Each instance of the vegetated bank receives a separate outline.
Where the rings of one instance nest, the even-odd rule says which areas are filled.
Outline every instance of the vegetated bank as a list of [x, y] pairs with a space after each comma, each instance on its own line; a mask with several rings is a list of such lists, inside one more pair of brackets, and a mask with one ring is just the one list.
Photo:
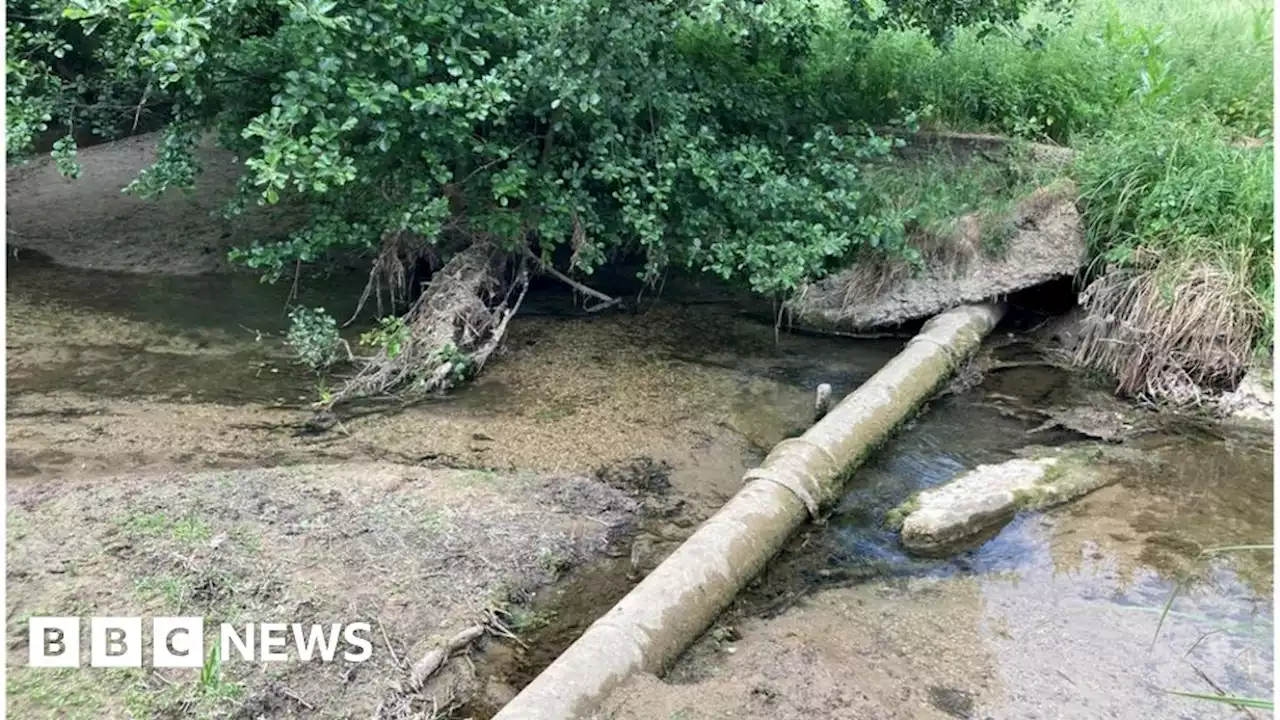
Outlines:
[[[894, 3], [869, 15], [843, 3], [796, 0], [764, 6], [739, 1], [622, 8], [602, 2], [496, 6], [474, 1], [408, 14], [351, 2], [288, 9], [265, 3], [234, 12], [210, 6], [127, 16], [110, 4], [84, 4], [57, 18], [38, 7], [10, 22], [15, 44], [29, 51], [10, 70], [10, 154], [51, 125], [121, 130], [131, 114], [102, 98], [137, 97], [125, 110], [165, 112], [171, 120], [155, 165], [131, 189], [144, 197], [198, 181], [201, 167], [190, 152], [208, 130], [244, 161], [245, 174], [229, 213], [257, 204], [297, 207], [304, 225], [286, 239], [252, 241], [234, 257], [274, 279], [300, 278], [307, 269], [353, 253], [374, 260], [362, 302], [385, 308], [387, 322], [367, 338], [362, 370], [321, 398], [323, 404], [390, 389], [435, 390], [471, 377], [487, 361], [522, 302], [530, 273], [545, 273], [572, 285], [599, 310], [622, 301], [589, 285], [593, 271], [628, 257], [640, 261], [642, 278], [656, 288], [672, 268], [711, 273], [781, 302], [831, 271], [880, 262], [919, 266], [918, 227], [930, 211], [876, 187], [873, 161], [892, 152], [894, 135], [865, 131], [898, 121], [948, 128], [983, 129], [1080, 147], [1076, 168], [1090, 248], [1083, 299], [1090, 320], [1076, 360], [1115, 374], [1120, 392], [1176, 399], [1237, 385], [1251, 358], [1270, 349], [1270, 174], [1270, 24], [1266, 10], [1242, 4], [1163, 11], [1152, 4], [1121, 9], [1104, 3]], [[311, 358], [334, 360], [334, 323], [299, 313], [302, 334], [323, 345]], [[60, 168], [75, 174], [75, 147], [65, 139], [53, 151]], [[98, 100], [66, 81], [79, 72]], [[415, 285], [433, 272], [436, 281], [419, 296]]]
[[872, 118], [906, 107], [932, 107], [930, 124], [941, 128], [983, 130], [1065, 144], [1079, 151], [1068, 172], [1077, 183], [1088, 255], [1079, 277], [1086, 320], [1073, 360], [1113, 375], [1122, 394], [1193, 403], [1236, 386], [1249, 367], [1269, 368], [1273, 333], [1272, 10], [1262, 4], [1125, 3], [1082, 1], [1065, 20], [1033, 12], [1023, 20], [1031, 35], [959, 31], [946, 48], [935, 48], [918, 32], [882, 34], [863, 46], [839, 35], [827, 35], [824, 56], [860, 59], [856, 67], [827, 63], [830, 83], [865, 101], [844, 106], [853, 118]]

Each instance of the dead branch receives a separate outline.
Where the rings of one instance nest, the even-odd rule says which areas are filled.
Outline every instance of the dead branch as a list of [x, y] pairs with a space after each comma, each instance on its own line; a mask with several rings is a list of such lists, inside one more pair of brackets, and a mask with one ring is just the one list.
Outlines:
[[474, 642], [483, 637], [487, 630], [486, 625], [479, 623], [467, 628], [453, 636], [450, 640], [426, 653], [418, 662], [413, 665], [406, 683], [407, 692], [415, 692], [421, 689], [425, 682], [441, 668], [447, 660], [455, 654], [467, 648]]
[[622, 298], [610, 296], [572, 279], [545, 262], [532, 252], [529, 248], [525, 246], [525, 254], [536, 263], [541, 271], [564, 283], [580, 293], [600, 300], [602, 303], [586, 309], [589, 314], [620, 304]]
[[[328, 399], [323, 408], [330, 409], [337, 403], [355, 397], [367, 397], [405, 388], [416, 395], [449, 389], [480, 367], [502, 341], [511, 317], [522, 301], [528, 284], [528, 273], [522, 258], [514, 281], [506, 281], [512, 258], [489, 241], [478, 239], [435, 272], [421, 295], [402, 318], [403, 325], [393, 350], [390, 344], [364, 363], [363, 367]], [[382, 261], [389, 267], [400, 261], [387, 249]], [[510, 304], [514, 293], [517, 301]]]
[[390, 643], [389, 638], [379, 618], [375, 618], [387, 649], [391, 655], [393, 660], [397, 667], [402, 669], [404, 668], [404, 664]]

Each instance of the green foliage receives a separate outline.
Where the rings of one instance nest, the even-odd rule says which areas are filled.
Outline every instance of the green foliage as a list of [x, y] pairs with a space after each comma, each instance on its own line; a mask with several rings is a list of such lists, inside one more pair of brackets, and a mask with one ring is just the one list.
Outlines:
[[1273, 108], [1271, 66], [1271, 9], [1267, 4], [1167, 2], [1148, 0], [1119, 4], [1109, 0], [1077, 0], [1071, 14], [1030, 12], [1017, 25], [957, 31], [945, 48], [936, 47], [927, 33], [911, 30], [883, 33], [870, 40], [835, 28], [817, 33], [818, 52], [832, 59], [823, 66], [823, 75], [834, 96], [824, 102], [843, 106], [848, 117], [876, 122], [907, 107], [935, 106], [937, 123], [955, 128], [981, 128], [1065, 142], [1104, 130], [1138, 108], [1156, 109], [1169, 116], [1199, 114], [1206, 110], [1240, 134], [1257, 135], [1270, 128]]
[[148, 80], [138, 67], [112, 62], [115, 58], [100, 44], [91, 27], [68, 21], [63, 12], [69, 12], [60, 0], [18, 0], [7, 4], [6, 33], [6, 152], [10, 159], [20, 158], [52, 131], [66, 135], [55, 148], [58, 170], [71, 177], [77, 176], [72, 135], [88, 134], [113, 138], [136, 123], [144, 113], [155, 109], [148, 92]]
[[447, 343], [433, 352], [431, 359], [428, 363], [428, 367], [443, 367], [447, 364], [449, 368], [449, 372], [447, 385], [452, 386], [468, 380], [473, 374], [475, 370], [474, 362], [471, 356], [463, 352], [453, 343]]
[[294, 351], [299, 361], [316, 372], [321, 372], [335, 363], [340, 357], [341, 340], [335, 319], [322, 308], [295, 307], [289, 314], [291, 324], [285, 341]]
[[1234, 144], [1229, 134], [1212, 118], [1167, 119], [1144, 113], [1125, 121], [1085, 146], [1078, 167], [1087, 237], [1093, 255], [1106, 265], [1183, 267], [1193, 262], [1211, 262], [1249, 285], [1268, 316], [1266, 338], [1269, 342], [1274, 300], [1273, 193], [1274, 160], [1271, 143], [1257, 149]]
[[376, 328], [363, 334], [360, 339], [360, 344], [365, 347], [374, 348], [382, 352], [388, 360], [396, 358], [410, 338], [408, 327], [401, 317], [381, 317]]
[[55, 161], [56, 167], [60, 174], [73, 179], [79, 177], [79, 167], [76, 161], [77, 152], [74, 137], [69, 135], [56, 141], [53, 146], [51, 155]]
[[[861, 249], [904, 254], [903, 219], [864, 190], [859, 163], [888, 151], [891, 142], [868, 132], [837, 133], [832, 126], [844, 117], [813, 112], [809, 102], [827, 92], [813, 83], [814, 37], [835, 22], [847, 28], [852, 17], [816, 0], [760, 3], [744, 0], [622, 4], [599, 0], [509, 3], [492, 0], [342, 1], [70, 0], [61, 17], [46, 6], [39, 27], [88, 38], [75, 49], [88, 78], [119, 95], [126, 87], [170, 108], [172, 119], [156, 163], [129, 188], [144, 197], [193, 184], [200, 170], [191, 153], [205, 129], [244, 158], [245, 175], [230, 213], [251, 204], [295, 203], [312, 211], [309, 225], [287, 241], [243, 247], [234, 257], [276, 279], [294, 261], [314, 262], [334, 251], [373, 251], [387, 235], [409, 233], [424, 243], [457, 243], [460, 234], [487, 237], [513, 245], [535, 230], [545, 253], [571, 243], [573, 269], [588, 273], [621, 253], [645, 259], [644, 278], [655, 281], [669, 265], [705, 271], [765, 293], [785, 294]], [[78, 90], [40, 85], [54, 74], [42, 66], [10, 69], [25, 110], [10, 121], [14, 147], [27, 146], [34, 131], [87, 96]], [[932, 31], [952, 23], [992, 25], [1020, 13], [1023, 0], [956, 0], [954, 12], [941, 14], [918, 2], [903, 5]], [[32, 33], [25, 44], [49, 49], [55, 41]]]
[[[885, 28], [923, 31], [937, 46], [946, 47], [954, 40], [956, 30], [963, 28], [975, 31], [980, 39], [991, 33], [1017, 24], [1033, 4], [1030, 0], [955, 0], [951, 2], [937, 2], [933, 0], [884, 0], [882, 8], [874, 9], [869, 0], [850, 0], [856, 16], [864, 25], [874, 29]], [[1039, 4], [1050, 13], [1068, 15], [1074, 6], [1072, 0], [1046, 0]], [[1042, 26], [1037, 26], [1038, 31], [1044, 32]]]
[[[124, 131], [140, 108], [163, 108], [170, 120], [157, 160], [128, 190], [148, 197], [196, 183], [201, 169], [192, 152], [207, 131], [243, 159], [244, 174], [228, 214], [255, 204], [290, 204], [310, 214], [307, 226], [283, 242], [255, 243], [232, 257], [276, 280], [297, 263], [319, 262], [339, 252], [373, 253], [389, 236], [454, 249], [478, 236], [514, 247], [535, 236], [545, 257], [565, 246], [573, 269], [584, 274], [623, 256], [640, 257], [645, 280], [655, 281], [670, 267], [700, 271], [778, 296], [872, 251], [915, 260], [905, 230], [930, 212], [890, 197], [870, 176], [893, 143], [868, 129], [929, 108], [931, 123], [1086, 145], [1083, 173], [1095, 252], [1122, 265], [1144, 247], [1173, 255], [1211, 256], [1243, 273], [1269, 308], [1269, 157], [1227, 146], [1228, 136], [1271, 136], [1271, 8], [1263, 4], [1093, 0], [884, 0], [687, 1], [683, 2], [392, 0], [30, 0], [9, 5], [8, 153], [16, 157], [40, 137], [87, 127], [104, 136]], [[58, 169], [75, 176], [74, 144], [65, 138], [54, 146]], [[318, 324], [308, 365], [333, 361]]]

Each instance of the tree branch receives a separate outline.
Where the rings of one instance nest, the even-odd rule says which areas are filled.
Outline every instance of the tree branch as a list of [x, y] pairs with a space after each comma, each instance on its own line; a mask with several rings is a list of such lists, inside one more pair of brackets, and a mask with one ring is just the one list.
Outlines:
[[601, 303], [587, 309], [587, 312], [592, 313], [620, 304], [621, 298], [612, 297], [579, 282], [567, 276], [548, 264], [532, 252], [526, 245], [524, 249], [525, 254], [537, 264], [541, 271], [564, 283], [582, 294], [598, 299]]

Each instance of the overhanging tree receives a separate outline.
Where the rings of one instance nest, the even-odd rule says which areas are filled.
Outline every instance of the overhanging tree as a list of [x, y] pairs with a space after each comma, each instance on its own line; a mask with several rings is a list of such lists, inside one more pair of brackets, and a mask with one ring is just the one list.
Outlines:
[[[208, 131], [245, 159], [245, 173], [228, 212], [239, 212], [252, 203], [292, 203], [308, 210], [308, 225], [286, 240], [236, 250], [235, 257], [275, 279], [295, 263], [320, 261], [334, 251], [362, 251], [374, 259], [369, 288], [403, 301], [408, 267], [423, 257], [444, 263], [428, 288], [400, 320], [383, 325], [377, 352], [357, 377], [327, 400], [405, 386], [424, 391], [449, 386], [477, 370], [500, 340], [534, 270], [585, 276], [622, 254], [643, 259], [643, 279], [653, 282], [671, 265], [710, 273], [765, 294], [783, 295], [860, 251], [908, 254], [901, 215], [859, 182], [859, 163], [889, 151], [891, 141], [865, 130], [838, 132], [812, 110], [824, 92], [805, 71], [822, 14], [817, 0], [729, 0], [614, 2], [607, 0], [419, 0], [407, 2], [345, 0], [76, 0], [30, 3], [9, 20], [9, 154], [21, 153], [49, 123], [73, 124], [78, 114], [122, 93], [165, 107], [171, 116], [155, 163], [130, 188], [145, 197], [196, 183], [200, 171], [192, 151]], [[897, 3], [900, 20], [915, 12], [929, 29], [967, 20], [965, 13], [940, 14], [935, 3]], [[955, 5], [991, 7], [1016, 18], [1023, 0], [952, 0]], [[55, 153], [72, 173], [74, 145], [62, 140]], [[75, 55], [80, 72], [58, 66], [68, 54]], [[984, 23], [994, 15], [969, 12]]]

